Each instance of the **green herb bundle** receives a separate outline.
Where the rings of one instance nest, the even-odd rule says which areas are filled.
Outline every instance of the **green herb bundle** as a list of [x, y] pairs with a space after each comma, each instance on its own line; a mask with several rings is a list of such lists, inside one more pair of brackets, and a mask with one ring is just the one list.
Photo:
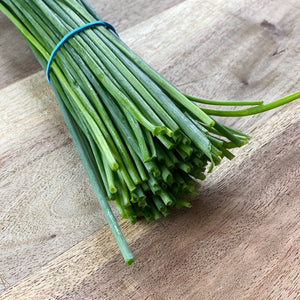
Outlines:
[[[266, 104], [261, 101], [219, 101], [202, 99], [183, 94], [153, 69], [123, 43], [116, 34], [104, 26], [97, 26], [83, 31], [70, 38], [56, 54], [50, 70], [50, 80], [65, 119], [105, 215], [127, 264], [133, 263], [133, 257], [108, 204], [108, 200], [113, 200], [123, 218], [128, 218], [133, 225], [139, 217], [144, 217], [148, 221], [168, 216], [172, 207], [190, 207], [190, 199], [195, 193], [196, 180], [204, 180], [207, 173], [225, 157], [231, 160], [234, 156], [229, 149], [245, 145], [250, 137], [237, 130], [228, 127], [214, 120], [211, 116], [243, 116], [262, 112], [279, 106], [300, 97], [300, 92]], [[51, 52], [64, 36], [74, 29], [100, 18], [84, 0], [61, 0], [25, 1], [0, 0], [0, 9], [15, 24], [29, 44], [42, 66], [46, 68]], [[201, 108], [194, 102], [211, 105], [251, 106], [249, 108], [230, 111]]]

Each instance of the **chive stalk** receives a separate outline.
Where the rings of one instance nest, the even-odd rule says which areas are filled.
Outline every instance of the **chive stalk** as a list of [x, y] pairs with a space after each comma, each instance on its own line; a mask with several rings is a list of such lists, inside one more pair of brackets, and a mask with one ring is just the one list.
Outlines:
[[[214, 120], [212, 116], [236, 117], [260, 113], [290, 102], [300, 97], [300, 91], [265, 104], [261, 101], [231, 101], [203, 99], [182, 93], [145, 62], [120, 40], [116, 34], [104, 26], [97, 26], [80, 32], [68, 39], [55, 55], [51, 65], [49, 76], [61, 110], [105, 216], [127, 264], [131, 264], [134, 259], [108, 204], [108, 200], [113, 200], [121, 216], [134, 224], [142, 217], [149, 221], [168, 216], [171, 208], [190, 207], [190, 199], [196, 192], [196, 179], [203, 180], [223, 158], [234, 159], [230, 149], [246, 145], [250, 136]], [[56, 1], [52, 0], [34, 1], [25, 1], [0, 0], [0, 9], [16, 26], [29, 44], [44, 69], [54, 48], [65, 35], [79, 26], [101, 19], [85, 0], [76, 0]], [[239, 107], [249, 105], [248, 109], [229, 110], [202, 108], [201, 104]]]

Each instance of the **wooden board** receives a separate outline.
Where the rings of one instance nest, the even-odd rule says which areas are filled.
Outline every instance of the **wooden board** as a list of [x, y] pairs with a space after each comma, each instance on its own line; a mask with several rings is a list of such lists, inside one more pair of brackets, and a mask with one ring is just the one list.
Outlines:
[[[219, 166], [199, 188], [199, 194], [193, 202], [193, 208], [180, 210], [168, 218], [151, 224], [141, 222], [132, 226], [122, 219], [120, 223], [137, 260], [131, 267], [126, 267], [108, 228], [103, 224], [99, 207], [66, 129], [53, 95], [42, 72], [32, 72], [11, 78], [0, 91], [0, 229], [0, 277], [1, 299], [269, 299], [296, 299], [300, 297], [300, 262], [299, 258], [300, 238], [299, 222], [300, 204], [299, 176], [300, 172], [300, 106], [299, 101], [265, 114], [241, 119], [226, 119], [226, 123], [249, 133], [254, 137], [248, 145], [235, 152], [236, 158]], [[300, 31], [300, 6], [298, 0], [262, 0], [213, 0], [207, 1], [187, 0], [121, 33], [122, 39], [178, 87], [184, 91], [205, 97], [224, 99], [274, 99], [299, 89]], [[1, 65], [0, 75], [6, 68], [6, 63]]]

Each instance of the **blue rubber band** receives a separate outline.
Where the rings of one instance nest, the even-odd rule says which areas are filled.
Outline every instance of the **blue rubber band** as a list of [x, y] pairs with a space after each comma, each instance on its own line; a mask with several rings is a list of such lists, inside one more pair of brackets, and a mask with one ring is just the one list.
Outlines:
[[109, 29], [111, 29], [118, 37], [118, 35], [115, 29], [111, 24], [104, 21], [93, 21], [95, 22], [88, 23], [81, 26], [73, 30], [63, 37], [53, 50], [48, 61], [46, 70], [46, 74], [48, 82], [51, 83], [49, 75], [51, 64], [56, 53], [65, 42], [71, 37], [77, 33], [87, 28], [89, 28], [97, 25], [101, 25], [106, 27]]

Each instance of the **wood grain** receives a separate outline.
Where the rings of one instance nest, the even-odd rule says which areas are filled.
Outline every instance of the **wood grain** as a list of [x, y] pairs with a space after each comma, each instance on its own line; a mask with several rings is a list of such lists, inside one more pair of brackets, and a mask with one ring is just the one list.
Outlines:
[[[236, 151], [236, 158], [219, 166], [199, 188], [199, 195], [193, 203], [193, 209], [183, 209], [166, 219], [150, 224], [142, 222], [132, 227], [125, 221], [120, 222], [138, 261], [130, 267], [125, 266], [107, 227], [100, 228], [101, 212], [65, 127], [54, 98], [41, 72], [6, 87], [0, 91], [0, 194], [0, 224], [3, 233], [0, 238], [0, 288], [6, 289], [0, 297], [4, 299], [247, 299], [296, 299], [300, 297], [299, 262], [300, 234], [299, 230], [300, 104], [296, 102], [263, 115], [239, 119], [227, 119], [226, 123], [242, 129], [254, 136], [249, 145]], [[300, 11], [298, 0], [280, 1], [256, 0], [204, 1], [188, 0], [122, 33], [122, 39], [181, 89], [203, 97], [233, 99], [272, 99], [299, 89], [300, 29]]]
[[[131, 226], [125, 221], [120, 222], [138, 259], [132, 267], [125, 267], [107, 226], [100, 230], [46, 265], [33, 275], [20, 282], [1, 296], [6, 299], [170, 299], [297, 299], [300, 290], [299, 277], [299, 259], [300, 237], [299, 225], [299, 166], [293, 162], [300, 159], [299, 145], [300, 120], [295, 118], [300, 112], [299, 104], [293, 103], [293, 113], [287, 110], [269, 120], [263, 130], [256, 130], [253, 134], [258, 138], [249, 145], [246, 152], [240, 149], [235, 153], [240, 157], [229, 166], [219, 166], [221, 177], [210, 178], [208, 185], [201, 192], [192, 209], [183, 210], [164, 220], [149, 224], [141, 223], [136, 226]], [[275, 125], [278, 130], [266, 141], [265, 137]], [[262, 156], [274, 157], [262, 163]], [[253, 165], [261, 167], [259, 175]]]

